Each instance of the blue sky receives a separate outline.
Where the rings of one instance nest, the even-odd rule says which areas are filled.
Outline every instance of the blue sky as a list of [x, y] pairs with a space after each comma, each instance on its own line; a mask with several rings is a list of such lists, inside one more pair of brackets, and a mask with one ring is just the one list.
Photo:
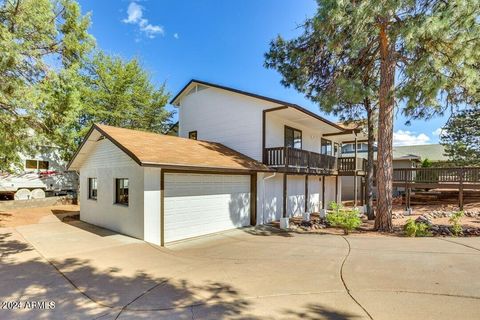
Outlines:
[[[293, 37], [300, 32], [297, 27], [305, 18], [314, 15], [317, 3], [313, 0], [244, 0], [240, 1], [220, 0], [186, 1], [182, 0], [116, 1], [80, 0], [83, 13], [90, 12], [92, 16], [92, 25], [90, 31], [94, 36], [99, 47], [109, 53], [128, 58], [137, 57], [151, 74], [154, 82], [160, 84], [166, 82], [167, 89], [174, 95], [192, 78], [228, 86], [296, 103], [335, 121], [335, 117], [321, 113], [318, 107], [293, 89], [286, 89], [280, 83], [280, 75], [274, 70], [268, 70], [263, 67], [264, 54], [268, 49], [269, 43], [278, 33], [287, 38]], [[405, 119], [397, 115], [395, 122], [395, 141], [396, 145], [434, 143], [438, 141], [438, 129], [444, 125], [446, 118], [439, 117], [429, 121], [413, 121], [409, 127], [405, 125]]]

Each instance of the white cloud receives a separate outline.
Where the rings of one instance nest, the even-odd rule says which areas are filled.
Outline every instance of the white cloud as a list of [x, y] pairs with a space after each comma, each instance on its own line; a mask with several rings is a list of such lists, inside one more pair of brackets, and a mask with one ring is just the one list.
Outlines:
[[430, 139], [426, 134], [422, 133], [421, 133], [417, 135], [413, 132], [406, 130], [397, 130], [397, 131], [393, 133], [393, 144], [396, 146], [415, 145], [419, 145], [429, 143]]
[[179, 34], [178, 33], [174, 33], [173, 36], [175, 39], [179, 39]]
[[442, 132], [443, 128], [437, 128], [436, 130], [432, 132], [432, 135], [435, 136], [440, 136]]
[[133, 1], [129, 5], [127, 11], [127, 18], [121, 21], [128, 24], [134, 24], [139, 26], [140, 31], [144, 33], [149, 38], [154, 38], [158, 35], [164, 35], [164, 30], [163, 26], [150, 24], [147, 18], [143, 18], [144, 7]]

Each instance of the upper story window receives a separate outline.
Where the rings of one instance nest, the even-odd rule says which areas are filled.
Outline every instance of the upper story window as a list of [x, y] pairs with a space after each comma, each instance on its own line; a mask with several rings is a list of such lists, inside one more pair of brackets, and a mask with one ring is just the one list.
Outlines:
[[25, 167], [26, 169], [43, 170], [48, 170], [49, 168], [49, 163], [48, 161], [38, 160], [26, 160], [25, 163]]
[[324, 139], [322, 137], [321, 142], [321, 148], [320, 153], [323, 154], [328, 155], [332, 155], [332, 143], [330, 140]]
[[116, 195], [115, 199], [115, 203], [124, 205], [128, 205], [129, 203], [129, 180], [126, 178], [120, 178], [115, 180], [116, 182], [116, 191], [115, 195]]
[[302, 133], [300, 130], [285, 126], [285, 131], [284, 133], [285, 137], [284, 146], [287, 147], [299, 149], [302, 149]]
[[188, 134], [188, 138], [190, 139], [197, 140], [197, 131], [190, 131]]
[[88, 199], [97, 200], [97, 178], [88, 178]]

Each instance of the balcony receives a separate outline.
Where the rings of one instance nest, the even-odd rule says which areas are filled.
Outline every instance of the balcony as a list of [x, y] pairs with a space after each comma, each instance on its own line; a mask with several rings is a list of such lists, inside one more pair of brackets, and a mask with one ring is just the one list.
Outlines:
[[265, 148], [265, 163], [269, 166], [283, 168], [287, 168], [287, 171], [296, 171], [300, 172], [307, 171], [332, 171], [336, 169], [336, 157], [288, 147], [277, 147], [273, 148]]
[[350, 157], [339, 157], [338, 160], [338, 170], [339, 174], [349, 175], [355, 173], [362, 175], [365, 171], [366, 173], [367, 163], [368, 163], [366, 159], [362, 158]]
[[351, 157], [337, 158], [332, 156], [304, 150], [287, 147], [275, 147], [273, 148], [266, 148], [264, 156], [265, 156], [264, 163], [269, 166], [274, 167], [281, 171], [304, 173], [326, 173], [330, 174], [336, 171], [340, 174], [347, 175], [353, 175], [354, 172], [360, 173], [366, 169], [366, 159]]

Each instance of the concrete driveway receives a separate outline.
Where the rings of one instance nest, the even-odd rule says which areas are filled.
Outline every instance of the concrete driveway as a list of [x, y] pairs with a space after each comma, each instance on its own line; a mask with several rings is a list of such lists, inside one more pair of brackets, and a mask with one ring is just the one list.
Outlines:
[[[414, 239], [359, 235], [343, 236], [276, 233], [259, 229], [236, 230], [160, 248], [147, 243], [79, 222], [49, 222], [13, 228], [0, 228], [0, 301], [21, 301], [20, 309], [10, 310], [3, 304], [0, 319], [455, 319], [478, 319], [480, 312], [480, 238], [459, 239], [451, 238], [440, 239], [434, 238]], [[25, 305], [26, 301], [39, 301], [47, 304], [34, 307]], [[55, 301], [55, 309], [45, 309], [50, 301]]]

